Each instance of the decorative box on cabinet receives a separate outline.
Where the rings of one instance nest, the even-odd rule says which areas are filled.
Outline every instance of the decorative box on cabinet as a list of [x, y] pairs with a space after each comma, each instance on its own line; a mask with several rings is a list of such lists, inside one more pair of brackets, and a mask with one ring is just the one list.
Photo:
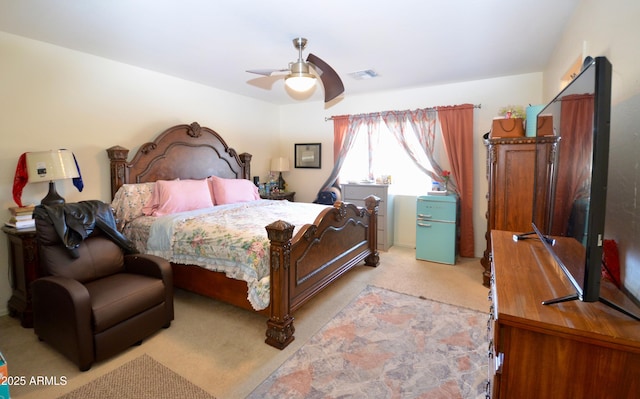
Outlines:
[[33, 326], [33, 315], [31, 299], [31, 282], [38, 278], [39, 262], [37, 241], [35, 229], [26, 229], [22, 230], [4, 226], [1, 230], [6, 234], [8, 241], [8, 258], [10, 274], [10, 281], [12, 289], [12, 295], [8, 302], [8, 309], [11, 316], [20, 318], [22, 327], [29, 328]]
[[[483, 274], [483, 282], [485, 286], [489, 286], [489, 282], [491, 262], [491, 230], [502, 230], [524, 232], [532, 231], [532, 223], [536, 155], [539, 162], [547, 163], [550, 167], [539, 170], [544, 170], [545, 174], [537, 177], [540, 188], [547, 189], [553, 177], [553, 162], [555, 157], [557, 137], [521, 137], [519, 138], [495, 138], [485, 139], [485, 145], [487, 149], [487, 176], [488, 182], [487, 205], [487, 230], [485, 236], [487, 244], [481, 263], [485, 270]], [[545, 192], [539, 192], [537, 205], [541, 210], [546, 206], [544, 202]], [[542, 223], [537, 224], [544, 227]]]
[[361, 207], [365, 206], [364, 199], [371, 194], [381, 199], [378, 210], [378, 218], [377, 222], [378, 230], [378, 250], [386, 251], [393, 245], [394, 237], [393, 218], [394, 212], [393, 208], [394, 200], [393, 194], [389, 193], [389, 185], [383, 184], [363, 184], [350, 183], [341, 185], [342, 195], [342, 200]]
[[416, 227], [416, 258], [418, 259], [450, 264], [455, 264], [457, 252], [458, 210], [458, 197], [455, 195], [428, 195], [417, 197], [417, 204]]
[[[492, 302], [488, 325], [490, 342], [489, 347], [489, 379], [486, 392], [491, 398], [546, 399], [564, 398], [579, 399], [608, 398], [640, 398], [640, 322], [610, 308], [603, 303], [574, 301], [542, 306], [541, 301], [574, 293], [574, 289], [540, 241], [536, 239], [517, 241], [512, 240], [513, 232], [492, 231], [492, 270], [490, 298]], [[640, 308], [609, 282], [604, 280], [600, 294], [636, 314], [640, 314]]]

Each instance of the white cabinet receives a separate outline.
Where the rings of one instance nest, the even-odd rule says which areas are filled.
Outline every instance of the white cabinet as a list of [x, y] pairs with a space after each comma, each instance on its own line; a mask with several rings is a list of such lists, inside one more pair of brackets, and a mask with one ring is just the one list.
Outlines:
[[341, 185], [342, 193], [342, 201], [352, 203], [357, 206], [364, 207], [364, 199], [371, 194], [381, 199], [378, 211], [378, 225], [377, 246], [378, 250], [387, 251], [393, 244], [394, 239], [393, 218], [394, 211], [393, 208], [393, 195], [389, 193], [389, 185], [383, 184], [362, 184], [350, 183]]

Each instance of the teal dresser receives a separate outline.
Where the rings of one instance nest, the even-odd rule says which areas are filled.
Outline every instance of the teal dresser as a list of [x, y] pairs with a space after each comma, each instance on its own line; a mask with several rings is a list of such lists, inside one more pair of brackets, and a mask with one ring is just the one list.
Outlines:
[[447, 195], [434, 195], [418, 196], [417, 201], [416, 234], [416, 259], [449, 264], [455, 264], [457, 251], [458, 199], [456, 195], [451, 194]]

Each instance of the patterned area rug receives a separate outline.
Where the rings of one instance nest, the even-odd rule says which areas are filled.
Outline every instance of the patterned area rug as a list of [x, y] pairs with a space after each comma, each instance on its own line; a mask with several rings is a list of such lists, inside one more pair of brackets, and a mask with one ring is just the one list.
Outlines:
[[483, 398], [487, 375], [487, 314], [476, 311], [432, 301], [369, 286], [261, 384], [247, 398], [375, 398]]
[[201, 399], [216, 399], [205, 391], [147, 355], [143, 355], [94, 380], [60, 397], [59, 399], [110, 399], [114, 398], [125, 399], [173, 399], [178, 398]]

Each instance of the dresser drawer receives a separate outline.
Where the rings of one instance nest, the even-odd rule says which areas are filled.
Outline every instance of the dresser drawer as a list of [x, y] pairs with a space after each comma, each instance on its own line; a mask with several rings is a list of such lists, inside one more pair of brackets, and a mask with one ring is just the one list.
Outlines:
[[358, 199], [360, 200], [365, 198], [370, 195], [374, 195], [378, 197], [383, 198], [386, 194], [386, 186], [377, 186], [372, 184], [370, 185], [343, 185], [343, 198]]
[[377, 220], [378, 249], [387, 251], [389, 247], [393, 245], [394, 234], [393, 227], [393, 203], [394, 205], [393, 196], [389, 192], [389, 185], [379, 184], [348, 183], [341, 185], [342, 195], [342, 201], [361, 207], [365, 207], [365, 198], [373, 195], [380, 199]]
[[[365, 201], [360, 199], [351, 199], [343, 198], [343, 202], [351, 203], [359, 207], [366, 207], [365, 205]], [[378, 208], [378, 212], [379, 218], [380, 220], [380, 216], [382, 216], [386, 215], [386, 205], [382, 199], [381, 198]]]

